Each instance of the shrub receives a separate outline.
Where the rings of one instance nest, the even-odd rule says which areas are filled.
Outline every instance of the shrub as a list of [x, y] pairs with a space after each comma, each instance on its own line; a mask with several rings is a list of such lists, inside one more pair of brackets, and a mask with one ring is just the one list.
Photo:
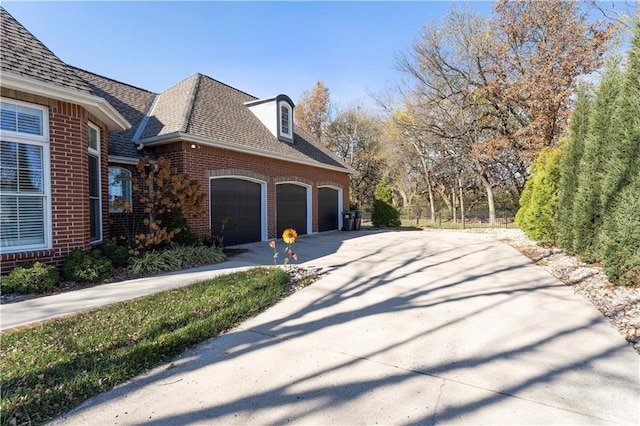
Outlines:
[[606, 273], [612, 282], [621, 285], [640, 285], [640, 175], [637, 175], [634, 182], [625, 188], [620, 194], [612, 214], [607, 216], [602, 232], [603, 260], [603, 266]]
[[53, 289], [57, 285], [59, 278], [58, 270], [55, 267], [38, 262], [27, 265], [19, 266], [15, 268], [7, 275], [1, 278], [1, 287], [3, 293], [26, 294], [31, 294], [44, 293]]
[[101, 281], [113, 274], [114, 268], [110, 260], [103, 256], [99, 250], [85, 251], [77, 249], [70, 253], [65, 260], [62, 268], [65, 279], [78, 282], [87, 283], [93, 283]]
[[556, 242], [557, 234], [556, 226], [558, 185], [560, 180], [560, 164], [561, 148], [544, 148], [533, 165], [531, 175], [526, 184], [520, 199], [521, 207], [515, 217], [516, 224], [532, 239], [544, 245], [552, 245]]
[[110, 260], [113, 266], [117, 268], [123, 267], [127, 266], [129, 262], [130, 256], [126, 247], [119, 245], [116, 241], [112, 240], [108, 240], [99, 247], [99, 249], [103, 256]]
[[225, 254], [219, 249], [214, 247], [200, 246], [171, 246], [173, 247], [161, 250], [156, 250], [146, 253], [140, 257], [132, 258], [129, 269], [133, 273], [161, 273], [179, 270], [194, 264], [201, 264], [218, 263], [226, 259]]
[[387, 202], [377, 199], [374, 202], [372, 217], [371, 218], [373, 226], [380, 227], [397, 227], [401, 225], [400, 216], [399, 210], [397, 209]]
[[172, 242], [179, 245], [192, 246], [201, 244], [201, 240], [196, 234], [192, 232], [189, 226], [188, 226], [186, 218], [182, 215], [176, 215], [173, 219], [169, 227], [173, 231], [180, 230], [173, 236]]

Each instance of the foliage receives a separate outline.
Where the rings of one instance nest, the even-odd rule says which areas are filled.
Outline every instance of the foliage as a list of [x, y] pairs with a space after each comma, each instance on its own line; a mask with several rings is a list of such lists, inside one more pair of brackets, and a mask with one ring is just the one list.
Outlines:
[[604, 215], [603, 180], [608, 166], [607, 164], [613, 142], [612, 135], [613, 118], [617, 114], [615, 106], [620, 90], [621, 75], [618, 61], [612, 60], [608, 64], [599, 86], [589, 119], [589, 125], [582, 159], [577, 169], [563, 171], [564, 175], [574, 174], [578, 176], [578, 185], [573, 194], [567, 194], [573, 197], [572, 213], [572, 222], [563, 225], [572, 227], [573, 240], [570, 251], [579, 255], [583, 260], [591, 262], [601, 259], [601, 249], [598, 238]]
[[[494, 191], [510, 194], [511, 199], [518, 199], [523, 189], [530, 165], [544, 147], [554, 147], [558, 145], [562, 129], [568, 117], [579, 77], [599, 69], [612, 36], [613, 26], [588, 21], [588, 15], [576, 1], [511, 1], [501, 0], [494, 3], [493, 13], [488, 19], [464, 7], [455, 7], [439, 22], [425, 25], [422, 33], [399, 59], [397, 66], [409, 76], [398, 107], [389, 105], [390, 117], [396, 127], [387, 151], [395, 154], [401, 150], [405, 155], [399, 161], [405, 167], [401, 176], [391, 171], [393, 188], [402, 188], [407, 197], [418, 188], [428, 196], [433, 218], [435, 213], [434, 204], [437, 194], [451, 212], [467, 198], [477, 192], [484, 192], [491, 222], [495, 220]], [[422, 175], [419, 179], [409, 173]]]
[[[288, 228], [283, 231], [282, 237], [283, 241], [286, 245], [285, 249], [281, 253], [286, 256], [283, 260], [283, 264], [286, 265], [290, 264], [294, 261], [298, 260], [297, 254], [292, 250], [292, 246], [296, 241], [298, 236], [296, 231], [292, 228]], [[276, 265], [279, 254], [276, 247], [276, 240], [269, 241], [269, 245], [273, 250], [273, 257], [274, 265]]]
[[185, 217], [181, 214], [176, 214], [173, 218], [170, 224], [169, 229], [174, 230], [179, 230], [179, 232], [173, 237], [172, 242], [178, 245], [189, 245], [191, 246], [200, 244], [201, 242], [200, 238], [196, 234], [192, 232], [189, 226]]
[[198, 217], [203, 215], [202, 196], [199, 183], [194, 180], [190, 180], [187, 174], [179, 173], [177, 168], [171, 166], [171, 161], [162, 156], [153, 164], [148, 157], [144, 157], [139, 160], [137, 167], [137, 176], [133, 178], [133, 189], [135, 193], [140, 194], [140, 201], [147, 216], [143, 222], [147, 231], [135, 236], [130, 252], [133, 256], [138, 256], [146, 251], [165, 246], [181, 231], [175, 229], [169, 230], [166, 226], [162, 226], [162, 215], [175, 215], [180, 214], [186, 217]]
[[516, 224], [531, 238], [545, 245], [553, 245], [556, 241], [557, 236], [556, 221], [556, 214], [558, 191], [560, 176], [560, 166], [561, 148], [544, 148], [532, 168], [531, 174], [520, 199], [520, 208], [515, 217]]
[[153, 274], [174, 271], [201, 264], [207, 264], [218, 263], [224, 261], [226, 257], [222, 250], [216, 247], [200, 246], [186, 246], [172, 245], [171, 247], [149, 251], [139, 257], [132, 258], [130, 262], [129, 269], [133, 274], [149, 273]]
[[633, 180], [634, 176], [640, 172], [640, 41], [640, 11], [635, 23], [635, 32], [631, 42], [631, 47], [629, 51], [621, 88], [620, 95], [616, 98], [610, 147], [606, 171], [602, 184], [603, 209], [606, 215], [615, 203], [615, 197]]
[[570, 119], [567, 136], [561, 140], [560, 179], [558, 191], [557, 216], [557, 236], [558, 244], [571, 252], [575, 236], [573, 222], [574, 203], [578, 186], [578, 178], [580, 174], [580, 162], [583, 156], [586, 138], [589, 133], [589, 116], [592, 105], [592, 94], [591, 87], [584, 84], [578, 87], [575, 109]]
[[374, 202], [373, 210], [371, 218], [373, 226], [378, 227], [398, 227], [401, 225], [400, 216], [399, 210], [392, 205], [385, 201], [376, 199]]
[[393, 192], [389, 184], [388, 180], [384, 177], [378, 184], [375, 189], [375, 199], [383, 201], [392, 205], [393, 201]]
[[93, 283], [101, 281], [111, 276], [114, 272], [114, 267], [110, 260], [103, 256], [100, 250], [96, 249], [89, 251], [75, 249], [67, 255], [62, 267], [63, 276], [66, 280], [84, 283]]
[[54, 266], [46, 265], [37, 261], [30, 264], [15, 267], [10, 273], [2, 277], [0, 283], [2, 293], [9, 294], [34, 294], [45, 293], [55, 288], [59, 279], [59, 275], [57, 270]]
[[286, 296], [289, 279], [287, 273], [280, 269], [257, 269], [224, 276], [185, 287], [106, 307], [40, 324], [2, 336], [2, 356], [0, 362], [2, 398], [0, 416], [5, 424], [42, 424], [77, 406], [90, 397], [106, 391], [181, 353], [194, 345], [223, 333]]
[[111, 261], [112, 265], [117, 268], [126, 267], [129, 262], [130, 256], [127, 248], [123, 246], [118, 244], [115, 240], [111, 239], [111, 240], [106, 241], [98, 247], [98, 248], [104, 257]]
[[618, 198], [615, 208], [606, 218], [602, 235], [603, 255], [603, 266], [606, 273], [612, 282], [622, 285], [640, 285], [640, 173], [636, 173], [635, 181], [624, 189]]
[[318, 141], [322, 141], [328, 120], [330, 91], [322, 81], [318, 81], [311, 91], [304, 90], [294, 110], [296, 125], [304, 129], [316, 137]]
[[350, 179], [350, 191], [351, 201], [362, 208], [367, 208], [373, 205], [375, 186], [383, 175], [384, 161], [382, 150], [382, 125], [376, 117], [356, 107], [338, 113], [326, 130], [325, 138], [328, 147], [332, 152], [358, 172], [352, 175]]

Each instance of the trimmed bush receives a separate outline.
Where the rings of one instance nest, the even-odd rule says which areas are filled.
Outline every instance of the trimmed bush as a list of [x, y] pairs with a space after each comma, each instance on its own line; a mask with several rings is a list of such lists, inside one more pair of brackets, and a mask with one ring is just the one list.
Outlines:
[[515, 217], [516, 224], [532, 239], [544, 245], [552, 245], [556, 242], [557, 234], [556, 223], [558, 188], [560, 177], [560, 166], [561, 148], [544, 148], [532, 167], [531, 175], [526, 184], [520, 199], [520, 208]]
[[128, 252], [127, 248], [119, 244], [113, 240], [108, 240], [99, 247], [101, 254], [106, 258], [111, 261], [112, 265], [117, 268], [126, 267], [128, 264], [131, 257]]
[[0, 285], [3, 293], [12, 294], [34, 294], [45, 293], [55, 288], [59, 279], [58, 271], [55, 267], [38, 262], [27, 265], [19, 266], [15, 268], [7, 275], [2, 277]]
[[69, 253], [62, 267], [64, 278], [70, 281], [85, 283], [93, 283], [101, 281], [112, 275], [114, 271], [114, 267], [110, 260], [103, 256], [99, 250], [85, 251], [77, 249]]
[[141, 257], [132, 258], [129, 269], [133, 274], [146, 273], [161, 273], [179, 270], [195, 264], [207, 264], [223, 262], [227, 256], [219, 249], [214, 247], [200, 246], [174, 246], [170, 248], [148, 252]]
[[621, 285], [640, 285], [640, 175], [637, 175], [634, 182], [625, 188], [619, 197], [612, 213], [606, 217], [602, 233], [603, 259], [604, 270], [612, 282]]
[[373, 226], [378, 227], [398, 227], [401, 225], [400, 216], [399, 210], [397, 209], [387, 202], [382, 200], [376, 199], [374, 202], [373, 210], [371, 218]]

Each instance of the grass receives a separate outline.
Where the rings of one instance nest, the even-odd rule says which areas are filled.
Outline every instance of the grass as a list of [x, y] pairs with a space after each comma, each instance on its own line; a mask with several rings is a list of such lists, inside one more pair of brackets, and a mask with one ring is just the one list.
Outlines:
[[[415, 219], [401, 219], [401, 228], [411, 228], [434, 229], [442, 229], [461, 230], [463, 227], [461, 222], [454, 223], [450, 221], [446, 221], [431, 223], [429, 219], [421, 218], [417, 227]], [[469, 222], [465, 222], [464, 229], [480, 229], [501, 228], [516, 229], [517, 225], [510, 218], [505, 226], [504, 218], [497, 218], [495, 226], [491, 226], [489, 223]], [[363, 226], [372, 226], [372, 222], [363, 222]]]
[[0, 359], [0, 369], [2, 373], [0, 418], [2, 425], [15, 424], [41, 424], [74, 408], [90, 397], [106, 391], [177, 355], [190, 347], [228, 330], [283, 298], [287, 293], [289, 278], [286, 272], [278, 268], [258, 268], [248, 271], [220, 277], [189, 286], [47, 322], [2, 336]]

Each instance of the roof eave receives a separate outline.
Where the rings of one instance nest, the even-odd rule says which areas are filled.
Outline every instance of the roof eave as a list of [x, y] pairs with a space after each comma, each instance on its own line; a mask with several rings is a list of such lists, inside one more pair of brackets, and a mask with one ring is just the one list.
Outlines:
[[140, 150], [144, 147], [151, 147], [176, 142], [188, 142], [227, 149], [233, 151], [238, 152], [296, 163], [352, 174], [354, 169], [334, 166], [315, 161], [307, 161], [274, 153], [256, 148], [244, 146], [224, 141], [191, 134], [177, 131], [167, 134], [138, 141]]
[[131, 128], [131, 124], [108, 102], [103, 98], [86, 93], [30, 78], [6, 72], [1, 72], [1, 86], [6, 88], [29, 93], [80, 105], [107, 125], [110, 131], [118, 132], [127, 130]]

